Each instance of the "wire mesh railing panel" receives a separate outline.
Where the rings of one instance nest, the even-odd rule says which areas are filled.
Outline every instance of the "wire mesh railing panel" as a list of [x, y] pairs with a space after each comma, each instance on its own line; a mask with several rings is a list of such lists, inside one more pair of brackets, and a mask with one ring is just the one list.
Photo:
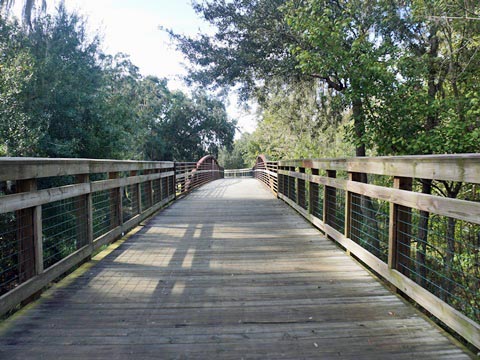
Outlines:
[[162, 199], [161, 183], [162, 179], [157, 179], [152, 182], [153, 201], [155, 205], [156, 204], [159, 203]]
[[286, 178], [288, 192], [287, 193], [287, 197], [291, 200], [295, 202], [296, 202], [297, 193], [296, 184], [296, 180], [294, 177], [288, 176]]
[[140, 184], [142, 211], [143, 211], [151, 207], [152, 205], [152, 187], [150, 182], [144, 182]]
[[307, 189], [305, 180], [301, 179], [297, 179], [298, 197], [297, 202], [300, 207], [306, 210], [307, 210], [309, 205], [308, 204], [309, 199], [308, 188]]
[[388, 260], [389, 232], [389, 227], [390, 207], [388, 202], [375, 199], [369, 197], [356, 194], [351, 194], [350, 221], [349, 237], [364, 248], [385, 262]]
[[167, 185], [168, 185], [166, 193], [167, 194], [166, 197], [168, 197], [174, 195], [175, 195], [175, 177], [173, 176], [169, 176], [167, 179]]
[[166, 177], [161, 179], [162, 186], [161, 187], [161, 198], [164, 199], [168, 197], [169, 183], [169, 179]]
[[324, 187], [323, 185], [315, 184], [312, 183], [310, 186], [310, 206], [312, 215], [313, 215], [318, 218], [318, 219], [323, 220], [323, 211]]
[[34, 262], [33, 234], [31, 229], [32, 219], [32, 215], [29, 210], [0, 214], [0, 296], [13, 289], [30, 278], [34, 275], [34, 268], [32, 265]]
[[136, 184], [132, 185], [126, 186], [123, 189], [122, 201], [123, 219], [123, 223], [129, 220], [138, 214], [139, 210], [138, 197], [137, 185]]
[[325, 202], [327, 207], [326, 221], [328, 225], [332, 226], [336, 230], [344, 234], [345, 218], [345, 191], [335, 188], [327, 187], [326, 196]]
[[86, 201], [84, 197], [77, 197], [46, 204], [42, 206], [43, 252], [44, 268], [47, 268], [71, 254], [88, 243], [87, 230], [87, 222]]
[[92, 203], [93, 237], [94, 239], [99, 237], [113, 229], [117, 225], [112, 217], [112, 214], [115, 202], [112, 201], [111, 196], [114, 196], [110, 190], [103, 191], [92, 193]]
[[[410, 209], [403, 209], [399, 211], [400, 222], [402, 222], [401, 245], [408, 250], [398, 255], [400, 271], [450, 305], [480, 323], [480, 225], [470, 223], [452, 218]], [[401, 219], [411, 219], [407, 221]]]
[[37, 189], [39, 190], [68, 185], [76, 183], [76, 179], [75, 176], [65, 175], [67, 176], [61, 176], [49, 177], [41, 178], [37, 179], [36, 184], [37, 182]]

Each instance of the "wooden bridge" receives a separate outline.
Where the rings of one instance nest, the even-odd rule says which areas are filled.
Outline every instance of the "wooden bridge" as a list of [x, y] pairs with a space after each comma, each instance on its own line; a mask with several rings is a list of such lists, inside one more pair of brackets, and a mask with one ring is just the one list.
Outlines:
[[[43, 159], [0, 159], [0, 181], [9, 180], [0, 199], [0, 287], [0, 311], [4, 314], [35, 297], [43, 288], [66, 271], [74, 271], [0, 324], [0, 359], [144, 359], [213, 359], [217, 358], [356, 359], [469, 359], [475, 355], [411, 304], [425, 309], [473, 350], [480, 345], [480, 329], [478, 313], [480, 218], [477, 184], [480, 178], [480, 157], [476, 155], [459, 156], [285, 161], [271, 162], [260, 156], [253, 170], [254, 180], [240, 170], [238, 177], [222, 179], [224, 171], [211, 156], [194, 163], [143, 162]], [[466, 182], [467, 201], [416, 192], [415, 179]], [[439, 266], [430, 249], [421, 263], [422, 245], [416, 235], [427, 210], [429, 214], [428, 248], [456, 252]], [[434, 215], [456, 220], [442, 248], [434, 236], [439, 232]], [[460, 259], [465, 273], [457, 274]], [[360, 178], [365, 172], [371, 175], [367, 182]], [[120, 241], [111, 242], [128, 232]]]

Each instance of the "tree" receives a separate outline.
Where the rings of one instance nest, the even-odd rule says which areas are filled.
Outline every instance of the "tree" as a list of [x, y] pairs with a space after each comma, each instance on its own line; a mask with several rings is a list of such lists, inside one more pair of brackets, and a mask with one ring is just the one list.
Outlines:
[[168, 93], [168, 105], [165, 114], [158, 124], [159, 134], [165, 147], [164, 159], [168, 159], [180, 161], [184, 161], [201, 157], [207, 154], [217, 155], [221, 146], [225, 146], [231, 148], [235, 131], [235, 122], [229, 120], [223, 103], [200, 91], [194, 92], [191, 99], [181, 92]]
[[24, 94], [29, 86], [31, 86], [34, 73], [34, 60], [29, 48], [27, 39], [20, 29], [17, 23], [9, 23], [0, 17], [0, 51], [1, 55], [0, 76], [0, 138], [4, 153], [11, 155], [33, 155], [34, 151], [32, 147], [39, 135], [39, 129], [33, 118], [30, 115], [22, 106], [27, 99]]
[[95, 132], [94, 124], [98, 123], [98, 91], [102, 84], [102, 70], [97, 61], [99, 39], [87, 40], [86, 25], [83, 19], [77, 15], [67, 13], [64, 7], [60, 6], [57, 13], [53, 16], [48, 15], [34, 20], [31, 30], [28, 35], [29, 48], [35, 63], [33, 76], [30, 86], [25, 89], [23, 107], [39, 126], [39, 137], [34, 145], [36, 153], [41, 156], [56, 157], [93, 157], [99, 149], [89, 147], [89, 140], [102, 135]]
[[[36, 0], [23, 0], [23, 7], [22, 14], [24, 22], [30, 27], [32, 26], [32, 14], [37, 4], [40, 2]], [[0, 0], [0, 10], [4, 10], [8, 13], [11, 8], [15, 2], [15, 0]], [[47, 7], [47, 3], [46, 0], [41, 0], [40, 5], [40, 11], [44, 13]], [[62, 6], [64, 2], [62, 0], [61, 4]]]
[[259, 97], [265, 84], [269, 82], [272, 77], [293, 78], [300, 74], [295, 71], [296, 61], [289, 51], [289, 46], [294, 40], [281, 12], [280, 7], [286, 2], [282, 0], [261, 0], [257, 1], [243, 0], [232, 2], [227, 2], [223, 0], [193, 2], [194, 10], [207, 21], [216, 27], [216, 33], [211, 36], [202, 33], [198, 38], [194, 38], [177, 34], [170, 30], [170, 34], [177, 42], [178, 49], [183, 52], [189, 61], [194, 65], [187, 79], [199, 83], [203, 86], [228, 87], [239, 84], [242, 100], [254, 95]]

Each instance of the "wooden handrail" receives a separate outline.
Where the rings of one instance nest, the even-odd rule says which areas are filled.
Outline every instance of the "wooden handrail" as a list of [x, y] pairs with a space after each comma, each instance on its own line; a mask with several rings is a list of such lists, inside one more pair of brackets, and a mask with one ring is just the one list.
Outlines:
[[[480, 182], [480, 154], [459, 154], [455, 155], [441, 155], [357, 158], [339, 159], [305, 159], [270, 162], [263, 156], [259, 156], [254, 167], [255, 176], [280, 198], [358, 259], [368, 266], [399, 291], [409, 297], [476, 347], [480, 349], [480, 309], [480, 262], [480, 203], [477, 196]], [[412, 186], [415, 179], [419, 181], [431, 180], [463, 182], [470, 185], [472, 194], [471, 199], [457, 199], [418, 192]], [[449, 225], [462, 221], [462, 230], [452, 231], [439, 234], [445, 243], [428, 245], [433, 249], [422, 252], [420, 245], [421, 239], [416, 237], [415, 230], [432, 234], [432, 229], [420, 229], [419, 216], [427, 216], [444, 219]], [[436, 246], [446, 249], [443, 258], [439, 258], [441, 269], [423, 270], [427, 275], [417, 272], [419, 267], [428, 268], [429, 264], [424, 263]], [[449, 262], [461, 261], [473, 264], [467, 269], [469, 281], [462, 283], [453, 274]], [[370, 229], [380, 224], [382, 220], [386, 236], [384, 244], [374, 237], [379, 235]], [[386, 205], [387, 210], [378, 215], [371, 211], [372, 202]], [[382, 177], [384, 183], [378, 184], [364, 183], [365, 175]], [[465, 232], [470, 227], [475, 227], [473, 239], [461, 239], [461, 231]], [[474, 313], [465, 309], [473, 306]], [[467, 298], [461, 299], [462, 290]], [[477, 238], [477, 244], [469, 244]], [[445, 274], [437, 273], [445, 268]]]
[[0, 316], [38, 292], [53, 280], [91, 256], [96, 249], [115, 240], [184, 192], [178, 191], [180, 182], [185, 192], [222, 176], [222, 170], [213, 156], [207, 156], [196, 162], [175, 163], [170, 161], [130, 161], [83, 159], [0, 158], [0, 182], [9, 182], [14, 193], [0, 194], [0, 292]]

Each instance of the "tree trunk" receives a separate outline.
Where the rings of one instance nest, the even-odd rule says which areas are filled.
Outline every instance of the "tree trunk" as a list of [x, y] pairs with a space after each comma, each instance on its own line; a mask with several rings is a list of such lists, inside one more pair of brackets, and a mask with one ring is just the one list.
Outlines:
[[[354, 122], [354, 127], [357, 144], [356, 149], [356, 157], [366, 157], [366, 148], [363, 139], [362, 139], [365, 133], [365, 126], [363, 118], [362, 110], [363, 104], [361, 99], [355, 99], [352, 103], [352, 110]], [[361, 182], [366, 182], [365, 180]]]
[[[454, 267], [455, 245], [455, 231], [456, 219], [449, 217], [447, 224], [447, 230], [446, 234], [447, 246], [444, 265], [446, 278], [444, 280], [444, 284], [443, 288], [442, 299], [447, 302], [454, 290]], [[444, 183], [447, 191], [447, 196], [450, 198], [457, 198], [462, 186], [462, 183], [457, 183], [450, 186], [446, 183]]]

